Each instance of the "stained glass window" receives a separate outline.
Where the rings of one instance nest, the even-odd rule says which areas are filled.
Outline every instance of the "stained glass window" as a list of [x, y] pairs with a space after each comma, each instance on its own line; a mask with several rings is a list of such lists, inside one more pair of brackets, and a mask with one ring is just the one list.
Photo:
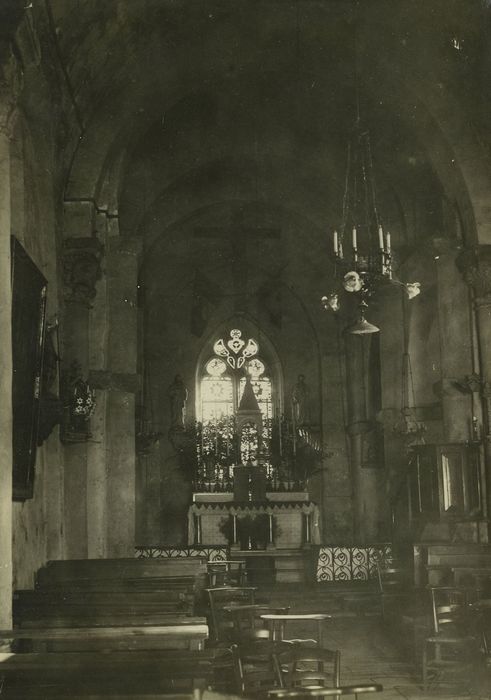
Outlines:
[[[228, 339], [222, 338], [215, 340], [213, 344], [213, 354], [205, 360], [199, 381], [200, 409], [200, 443], [198, 447], [198, 454], [202, 469], [207, 479], [226, 480], [230, 477], [230, 466], [241, 462], [246, 463], [248, 459], [257, 459], [259, 443], [261, 441], [261, 458], [267, 465], [268, 459], [274, 413], [273, 406], [273, 388], [266, 361], [261, 357], [259, 345], [255, 339], [244, 337], [240, 330], [233, 328]], [[245, 388], [247, 374], [250, 378], [252, 387], [262, 415], [262, 432], [259, 436], [257, 427], [251, 423], [243, 426], [240, 436], [237, 435], [235, 417]]]
[[248, 372], [251, 378], [251, 383], [263, 417], [263, 421], [271, 420], [273, 416], [272, 389], [271, 379], [264, 375], [265, 369], [264, 363], [256, 358], [245, 364], [244, 372], [237, 374], [230, 372], [224, 361], [218, 358], [211, 358], [205, 365], [205, 373], [201, 380], [201, 417], [204, 422], [226, 416], [233, 415], [239, 406], [246, 383], [245, 372]]
[[203, 422], [234, 414], [233, 389], [232, 377], [227, 376], [204, 376], [201, 385], [202, 413]]

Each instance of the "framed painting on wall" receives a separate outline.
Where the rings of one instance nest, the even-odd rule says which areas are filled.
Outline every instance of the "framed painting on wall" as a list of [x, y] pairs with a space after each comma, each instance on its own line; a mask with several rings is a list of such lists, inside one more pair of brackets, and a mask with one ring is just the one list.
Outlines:
[[38, 433], [45, 325], [47, 281], [17, 239], [11, 236], [12, 318], [12, 345], [13, 367], [12, 398], [13, 424], [13, 499], [22, 501], [33, 497], [35, 464]]

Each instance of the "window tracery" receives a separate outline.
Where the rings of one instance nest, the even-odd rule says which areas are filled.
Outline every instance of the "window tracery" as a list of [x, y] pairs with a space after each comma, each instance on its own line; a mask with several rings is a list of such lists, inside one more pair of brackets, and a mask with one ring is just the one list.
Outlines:
[[268, 491], [298, 490], [305, 481], [307, 474], [315, 470], [320, 452], [319, 446], [313, 447], [291, 419], [281, 412], [279, 377], [266, 348], [262, 348], [255, 338], [245, 336], [240, 329], [233, 328], [227, 336], [212, 340], [209, 353], [200, 363], [197, 375], [197, 422], [195, 426], [197, 467], [194, 485], [196, 491], [233, 491], [233, 467], [249, 463], [265, 467]]
[[[270, 448], [274, 415], [274, 391], [266, 360], [259, 355], [259, 343], [253, 338], [244, 338], [241, 329], [231, 329], [228, 339], [220, 338], [213, 343], [213, 355], [204, 362], [199, 381], [200, 411], [198, 459], [207, 478], [212, 478], [214, 470], [215, 478], [226, 481], [231, 478], [230, 467], [251, 460], [265, 465], [271, 471]], [[249, 377], [260, 415], [257, 425], [251, 419], [238, 430], [236, 418], [246, 386]]]

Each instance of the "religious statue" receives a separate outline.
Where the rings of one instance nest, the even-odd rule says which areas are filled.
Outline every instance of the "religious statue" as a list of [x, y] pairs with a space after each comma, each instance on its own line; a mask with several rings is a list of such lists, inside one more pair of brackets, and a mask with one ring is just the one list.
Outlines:
[[176, 375], [173, 382], [168, 389], [168, 394], [170, 402], [171, 430], [176, 429], [185, 429], [186, 405], [188, 394], [187, 389], [180, 375]]
[[89, 420], [95, 409], [95, 393], [83, 376], [81, 364], [74, 360], [63, 380], [64, 388], [64, 413], [65, 417], [63, 426], [62, 437], [62, 442], [83, 442], [91, 437], [90, 432]]
[[292, 417], [295, 427], [309, 424], [310, 420], [308, 403], [309, 399], [309, 393], [308, 388], [305, 382], [305, 376], [302, 374], [298, 376], [296, 385], [293, 388], [291, 396]]

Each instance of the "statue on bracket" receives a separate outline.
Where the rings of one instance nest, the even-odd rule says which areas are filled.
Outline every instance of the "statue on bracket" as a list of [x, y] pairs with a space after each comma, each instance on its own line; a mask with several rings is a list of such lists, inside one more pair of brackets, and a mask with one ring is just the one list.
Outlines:
[[297, 427], [310, 424], [309, 395], [309, 390], [305, 380], [305, 375], [301, 374], [298, 377], [297, 382], [293, 388], [291, 396], [291, 401], [292, 417], [294, 425]]
[[64, 418], [62, 426], [61, 437], [62, 442], [67, 443], [74, 443], [85, 442], [91, 437], [90, 428], [90, 418], [94, 411], [95, 407], [95, 392], [84, 378], [81, 365], [76, 360], [71, 363], [70, 367], [63, 380], [64, 414]]
[[180, 430], [185, 430], [186, 406], [188, 395], [188, 391], [180, 375], [179, 374], [175, 376], [173, 383], [169, 387], [167, 391], [170, 402], [170, 426], [171, 431]]

